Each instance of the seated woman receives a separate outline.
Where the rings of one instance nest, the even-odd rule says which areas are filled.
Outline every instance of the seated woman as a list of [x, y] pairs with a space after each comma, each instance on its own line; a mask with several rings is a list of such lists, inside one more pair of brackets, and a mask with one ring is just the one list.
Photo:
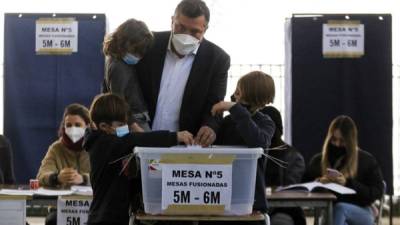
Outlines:
[[[37, 176], [40, 186], [61, 188], [68, 187], [72, 185], [89, 185], [90, 181], [89, 177], [90, 169], [89, 155], [82, 147], [83, 138], [86, 128], [89, 127], [91, 122], [88, 109], [82, 105], [78, 104], [72, 104], [66, 107], [59, 129], [59, 139], [52, 144], [50, 146], [44, 158], [41, 163]], [[46, 219], [45, 224], [48, 225], [57, 224], [56, 211], [52, 209]]]
[[89, 185], [89, 177], [90, 169], [89, 156], [87, 152], [83, 150], [82, 146], [83, 138], [86, 129], [90, 124], [90, 119], [88, 109], [80, 104], [72, 104], [67, 106], [64, 112], [59, 131], [59, 139], [50, 146], [47, 153], [41, 163], [37, 176], [40, 186], [53, 187], [67, 187], [73, 185]]
[[358, 146], [357, 128], [354, 122], [350, 117], [342, 115], [335, 118], [330, 124], [327, 135], [325, 139], [322, 152], [314, 156], [310, 163], [305, 176], [305, 180], [308, 181], [317, 179], [321, 182], [326, 183], [333, 182], [354, 189], [357, 194], [349, 195], [344, 195], [336, 194], [337, 200], [334, 207], [334, 225], [370, 225], [374, 224], [374, 220], [370, 205], [383, 194], [383, 180], [381, 172], [376, 160], [372, 155], [365, 151], [361, 150]]

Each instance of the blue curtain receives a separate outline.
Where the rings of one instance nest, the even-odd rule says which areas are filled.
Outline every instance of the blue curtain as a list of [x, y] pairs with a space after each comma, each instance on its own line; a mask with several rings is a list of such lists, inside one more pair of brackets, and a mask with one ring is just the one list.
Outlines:
[[78, 52], [68, 55], [37, 55], [35, 51], [35, 23], [38, 18], [51, 18], [53, 14], [5, 14], [4, 51], [4, 133], [10, 140], [13, 147], [16, 178], [18, 183], [27, 183], [29, 179], [35, 177], [41, 161], [47, 151], [49, 145], [57, 139], [57, 133], [65, 106], [72, 103], [80, 103], [88, 107], [96, 94], [100, 93], [101, 84], [104, 74], [104, 58], [102, 54], [102, 43], [105, 33], [105, 14], [99, 14], [75, 14], [56, 14], [57, 18], [73, 17], [78, 23]]
[[322, 26], [330, 20], [345, 20], [345, 15], [337, 15], [329, 14], [315, 17], [309, 16], [305, 17], [300, 15], [292, 17], [292, 59], [291, 63], [292, 69], [292, 118], [292, 142], [295, 147], [301, 150], [307, 160], [322, 150], [323, 141], [327, 133], [330, 122], [338, 115], [345, 114], [353, 118], [358, 128], [359, 136], [359, 146], [376, 157], [379, 163], [388, 186], [388, 193], [393, 193], [392, 137], [392, 18], [389, 14], [374, 15], [360, 14], [348, 15], [351, 20], [359, 20], [365, 27], [364, 54], [361, 58], [339, 59], [327, 59], [322, 57]]

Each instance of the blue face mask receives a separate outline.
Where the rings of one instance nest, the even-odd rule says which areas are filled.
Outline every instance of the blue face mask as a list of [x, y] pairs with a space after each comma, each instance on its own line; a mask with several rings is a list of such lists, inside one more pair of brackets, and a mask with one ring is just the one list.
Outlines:
[[137, 64], [140, 60], [141, 59], [137, 57], [132, 54], [128, 53], [125, 53], [127, 54], [123, 57], [124, 62], [129, 65], [133, 65]]
[[116, 134], [118, 137], [122, 137], [124, 136], [130, 132], [129, 129], [128, 125], [124, 125], [119, 127], [118, 127], [115, 129], [116, 133]]

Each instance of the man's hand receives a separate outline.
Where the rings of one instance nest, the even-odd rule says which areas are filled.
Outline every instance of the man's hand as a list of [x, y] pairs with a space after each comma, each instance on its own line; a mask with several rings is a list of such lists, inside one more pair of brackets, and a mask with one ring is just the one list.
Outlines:
[[198, 132], [195, 138], [195, 144], [201, 145], [202, 147], [206, 147], [212, 144], [216, 139], [216, 135], [214, 131], [214, 130], [207, 126], [202, 126]]
[[177, 140], [178, 142], [182, 142], [186, 144], [184, 145], [192, 145], [194, 143], [193, 136], [190, 132], [186, 131], [179, 131], [181, 132], [177, 132]]
[[211, 113], [214, 117], [217, 114], [223, 114], [224, 111], [226, 111], [230, 110], [231, 107], [237, 103], [233, 102], [229, 102], [221, 101], [213, 105], [212, 110], [211, 108]]

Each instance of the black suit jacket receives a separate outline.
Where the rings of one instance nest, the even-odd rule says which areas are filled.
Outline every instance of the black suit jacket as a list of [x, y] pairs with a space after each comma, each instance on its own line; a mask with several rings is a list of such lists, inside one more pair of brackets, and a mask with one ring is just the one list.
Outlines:
[[[227, 73], [230, 66], [230, 56], [219, 47], [203, 38], [194, 60], [184, 92], [179, 118], [179, 129], [188, 131], [195, 135], [202, 125], [206, 125], [217, 131], [220, 118], [211, 116], [210, 110], [214, 104], [224, 99], [226, 93], [227, 77]], [[152, 121], [154, 119], [158, 96], [160, 88], [161, 78], [169, 40], [170, 32], [154, 32], [155, 39], [152, 46], [141, 61], [137, 65], [137, 69], [145, 100], [148, 106], [149, 113]]]

